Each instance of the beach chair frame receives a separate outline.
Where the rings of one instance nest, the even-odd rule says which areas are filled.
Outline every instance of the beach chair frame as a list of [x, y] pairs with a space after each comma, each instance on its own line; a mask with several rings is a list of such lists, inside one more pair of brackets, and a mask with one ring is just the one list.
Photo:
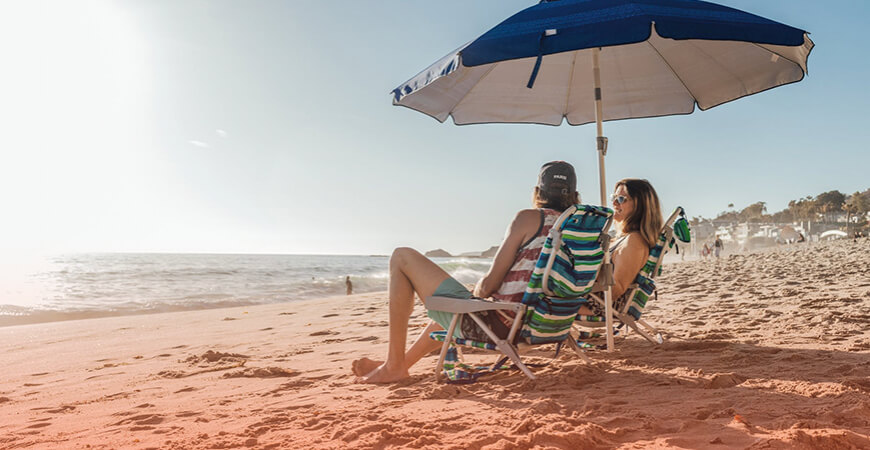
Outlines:
[[[632, 329], [650, 342], [658, 345], [664, 342], [661, 332], [654, 326], [640, 318], [647, 301], [657, 290], [654, 281], [661, 271], [661, 267], [665, 254], [675, 245], [674, 230], [674, 225], [679, 218], [685, 219], [685, 210], [681, 207], [677, 207], [664, 223], [656, 244], [650, 251], [648, 259], [626, 291], [616, 303], [620, 307], [613, 309], [613, 315], [616, 320]], [[600, 316], [579, 315], [575, 323], [580, 328], [599, 328], [604, 326], [604, 318]], [[603, 306], [602, 289], [597, 286], [589, 296], [590, 300], [598, 303]], [[597, 337], [593, 334], [583, 332], [578, 330], [580, 336]]]
[[[569, 313], [567, 319], [561, 316], [559, 320], [567, 320], [568, 326], [561, 335], [557, 332], [552, 336], [529, 329], [535, 307], [541, 305], [529, 304], [530, 300], [541, 296], [552, 301], [557, 298], [557, 294], [550, 284], [551, 275], [555, 277], [554, 264], [559, 256], [563, 237], [561, 226], [581, 208], [589, 208], [585, 214], [598, 214], [604, 221], [595, 238], [596, 245], [600, 246], [602, 254], [608, 251], [610, 238], [608, 231], [612, 223], [612, 210], [601, 207], [591, 207], [584, 205], [575, 205], [561, 214], [551, 229], [548, 241], [543, 248], [522, 303], [514, 303], [476, 299], [461, 299], [434, 296], [426, 298], [424, 302], [427, 309], [453, 313], [453, 317], [446, 332], [434, 332], [429, 337], [440, 340], [443, 336], [443, 343], [435, 369], [436, 379], [441, 380], [445, 359], [451, 345], [463, 345], [499, 352], [506, 357], [530, 379], [534, 380], [536, 377], [522, 360], [519, 349], [519, 338], [525, 339], [530, 345], [557, 344], [567, 344], [577, 356], [587, 363], [591, 362], [571, 334], [571, 325], [576, 317], [576, 309], [573, 315]], [[515, 313], [507, 338], [500, 338], [477, 313], [483, 311], [509, 311]], [[458, 339], [453, 335], [456, 329], [466, 317], [475, 321], [492, 342], [486, 343]], [[604, 264], [603, 259], [596, 267], [588, 266], [584, 267], [584, 272], [593, 273], [587, 287], [570, 296], [558, 296], [558, 300], [577, 301], [578, 310]], [[500, 354], [499, 361], [490, 368], [494, 371], [503, 359]], [[541, 268], [541, 263], [545, 258], [546, 264]], [[534, 283], [536, 275], [539, 284]]]

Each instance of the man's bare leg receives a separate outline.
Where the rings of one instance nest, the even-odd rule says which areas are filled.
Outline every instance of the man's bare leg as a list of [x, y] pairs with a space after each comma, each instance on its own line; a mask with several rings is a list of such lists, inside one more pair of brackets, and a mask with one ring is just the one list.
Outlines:
[[[433, 331], [443, 330], [442, 326], [431, 320], [427, 327], [421, 333], [405, 354], [405, 362], [408, 368], [411, 367], [423, 357], [434, 351], [439, 350], [442, 344], [429, 338], [429, 334]], [[367, 375], [379, 367], [384, 361], [367, 358], [361, 358], [353, 362], [352, 366], [352, 370], [355, 375], [362, 376]]]
[[[432, 295], [437, 288], [449, 275], [433, 262], [415, 250], [408, 248], [397, 248], [390, 259], [389, 306], [389, 339], [387, 359], [359, 381], [370, 383], [385, 383], [397, 381], [409, 377], [408, 370], [411, 365], [436, 348], [438, 344], [421, 335], [407, 352], [410, 357], [406, 358], [406, 344], [409, 319], [414, 305], [414, 292], [422, 299]], [[354, 362], [354, 367], [368, 365], [360, 360], [360, 362]]]

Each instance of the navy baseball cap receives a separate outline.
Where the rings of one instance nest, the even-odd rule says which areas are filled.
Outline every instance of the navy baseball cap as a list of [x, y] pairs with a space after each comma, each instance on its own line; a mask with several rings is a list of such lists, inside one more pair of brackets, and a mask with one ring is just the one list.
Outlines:
[[572, 165], [564, 161], [552, 161], [543, 165], [540, 171], [538, 181], [537, 187], [543, 191], [556, 194], [568, 194], [576, 192], [576, 175]]

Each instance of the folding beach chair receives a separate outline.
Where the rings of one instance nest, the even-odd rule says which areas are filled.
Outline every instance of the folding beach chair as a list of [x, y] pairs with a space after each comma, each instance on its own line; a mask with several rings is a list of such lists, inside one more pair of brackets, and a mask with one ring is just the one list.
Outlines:
[[[456, 345], [500, 352], [504, 357], [488, 370], [495, 370], [508, 358], [530, 379], [536, 378], [521, 358], [517, 344], [521, 342], [532, 345], [567, 343], [585, 361], [589, 361], [570, 333], [577, 311], [586, 301], [585, 296], [594, 285], [611, 239], [607, 233], [612, 222], [612, 210], [598, 206], [574, 205], [561, 214], [552, 227], [543, 247], [521, 302], [513, 303], [474, 299], [459, 299], [443, 297], [428, 297], [424, 302], [427, 309], [453, 313], [453, 318], [447, 330], [430, 333], [432, 339], [444, 342], [436, 368], [436, 377], [440, 379], [443, 370], [452, 382], [474, 378], [467, 373], [467, 366], [455, 365], [454, 358]], [[486, 322], [478, 315], [480, 311], [512, 311], [514, 317], [508, 336], [497, 336]], [[456, 330], [461, 330], [461, 320], [474, 320], [489, 338], [489, 342], [472, 341], [461, 336]]]
[[[665, 254], [676, 245], [676, 239], [686, 243], [690, 243], [690, 231], [683, 207], [677, 207], [673, 213], [665, 222], [655, 246], [650, 250], [648, 259], [637, 275], [633, 283], [629, 285], [625, 293], [613, 303], [613, 311], [614, 319], [619, 323], [615, 328], [621, 328], [626, 325], [652, 343], [661, 344], [663, 340], [661, 333], [653, 326], [641, 318], [650, 298], [656, 291], [655, 279], [661, 272], [661, 267]], [[582, 328], [599, 328], [604, 326], [604, 317], [598, 316], [578, 315], [574, 323]], [[603, 310], [603, 293], [594, 287], [588, 296], [589, 300], [598, 303]], [[578, 330], [580, 339], [600, 337], [600, 333]], [[578, 342], [580, 348], [593, 348], [596, 346], [583, 342]]]

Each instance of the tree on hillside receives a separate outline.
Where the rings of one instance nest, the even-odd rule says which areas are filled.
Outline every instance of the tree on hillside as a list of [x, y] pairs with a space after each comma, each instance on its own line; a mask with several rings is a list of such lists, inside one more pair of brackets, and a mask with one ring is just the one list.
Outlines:
[[855, 215], [862, 215], [867, 213], [870, 208], [870, 203], [861, 192], [856, 192], [849, 196], [848, 196], [841, 208], [847, 213], [847, 222], [851, 223], [851, 217]]
[[818, 195], [815, 200], [819, 210], [823, 213], [826, 223], [830, 216], [834, 213], [842, 210], [843, 205], [846, 200], [846, 196], [837, 190], [829, 191]]
[[795, 200], [789, 202], [789, 209], [796, 220], [802, 221], [805, 220], [812, 221], [816, 216], [818, 212], [817, 206], [815, 200], [810, 196], [795, 201]]
[[729, 221], [736, 222], [740, 220], [740, 219], [737, 213], [732, 211], [722, 211], [712, 220], [719, 221]]
[[861, 199], [860, 201], [863, 206], [860, 212], [865, 213], [870, 212], [870, 189], [864, 190], [866, 191], [861, 192], [859, 196]]
[[759, 201], [746, 207], [738, 213], [738, 216], [742, 221], [757, 222], [761, 221], [763, 216], [767, 211], [766, 202]]
[[783, 210], [778, 212], [777, 212], [772, 215], [772, 221], [776, 223], [793, 223], [796, 219], [794, 213], [791, 208], [787, 208]]

